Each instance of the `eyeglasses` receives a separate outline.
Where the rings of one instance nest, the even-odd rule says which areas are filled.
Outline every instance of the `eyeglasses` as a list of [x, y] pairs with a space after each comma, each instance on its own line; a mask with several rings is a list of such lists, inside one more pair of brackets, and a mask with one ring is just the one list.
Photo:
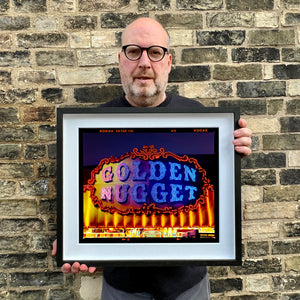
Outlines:
[[155, 45], [147, 48], [145, 47], [141, 47], [137, 45], [129, 44], [131, 45], [128, 45], [122, 46], [122, 51], [123, 49], [125, 55], [128, 59], [132, 61], [136, 61], [140, 59], [145, 49], [147, 52], [148, 57], [152, 62], [156, 62], [161, 61], [164, 57], [166, 52], [168, 52], [168, 49], [164, 47]]

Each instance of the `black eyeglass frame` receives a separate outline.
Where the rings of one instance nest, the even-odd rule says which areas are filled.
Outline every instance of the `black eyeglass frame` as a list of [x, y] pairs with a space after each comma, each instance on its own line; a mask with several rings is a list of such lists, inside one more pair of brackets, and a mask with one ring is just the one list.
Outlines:
[[[136, 61], [140, 59], [142, 55], [144, 50], [146, 50], [148, 58], [153, 62], [158, 62], [162, 60], [165, 56], [166, 53], [168, 53], [168, 49], [162, 46], [157, 45], [153, 45], [149, 47], [142, 47], [138, 45], [134, 44], [128, 44], [130, 45], [126, 45], [122, 46], [122, 50], [127, 59], [131, 61]], [[154, 47], [158, 47], [162, 49], [164, 51], [162, 57], [158, 60], [153, 60], [149, 55], [149, 50]], [[132, 59], [127, 56], [126, 51], [126, 49], [130, 46], [134, 46], [138, 47], [141, 51], [140, 55], [135, 59]]]

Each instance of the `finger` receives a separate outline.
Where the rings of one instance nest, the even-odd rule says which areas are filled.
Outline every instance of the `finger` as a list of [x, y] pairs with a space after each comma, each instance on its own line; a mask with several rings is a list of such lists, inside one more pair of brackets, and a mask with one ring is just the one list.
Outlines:
[[96, 271], [96, 267], [89, 267], [88, 271], [90, 272], [88, 273], [92, 273], [91, 274], [95, 272]]
[[250, 148], [245, 146], [235, 146], [235, 150], [243, 156], [241, 157], [244, 157], [249, 156], [252, 152]]
[[51, 252], [52, 256], [55, 256], [57, 252], [57, 241], [56, 239], [53, 243], [52, 248], [53, 246], [52, 250], [52, 254]]
[[244, 137], [249, 137], [253, 134], [252, 133], [251, 129], [247, 128], [241, 128], [234, 131], [234, 136], [235, 138]]
[[243, 128], [246, 128], [247, 127], [247, 123], [245, 119], [241, 118], [240, 118], [238, 122], [239, 126]]
[[80, 266], [80, 271], [85, 273], [86, 272], [87, 272], [89, 268], [88, 269], [87, 265], [83, 264], [81, 265]]
[[247, 146], [247, 147], [251, 145], [252, 141], [250, 137], [242, 137], [240, 138], [234, 139], [232, 143], [236, 146]]
[[80, 263], [79, 262], [75, 262], [75, 264], [74, 262], [71, 268], [71, 272], [74, 273], [78, 273], [80, 270]]
[[67, 263], [65, 264], [61, 267], [61, 271], [64, 273], [70, 273], [71, 271], [71, 265]]

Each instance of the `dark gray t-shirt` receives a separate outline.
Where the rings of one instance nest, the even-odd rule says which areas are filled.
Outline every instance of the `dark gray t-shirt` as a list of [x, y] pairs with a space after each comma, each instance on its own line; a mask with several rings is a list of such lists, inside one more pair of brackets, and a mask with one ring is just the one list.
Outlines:
[[[151, 294], [158, 300], [174, 300], [178, 295], [191, 288], [202, 280], [207, 272], [206, 266], [173, 266], [171, 267], [105, 267], [103, 271], [105, 280], [112, 286], [117, 289], [131, 293], [146, 292]], [[196, 101], [191, 99], [172, 94], [167, 94], [166, 100], [158, 106], [160, 107], [181, 108], [199, 107], [203, 107], [203, 105]], [[102, 107], [131, 107], [131, 106], [123, 95], [122, 97], [112, 100], [100, 106]]]

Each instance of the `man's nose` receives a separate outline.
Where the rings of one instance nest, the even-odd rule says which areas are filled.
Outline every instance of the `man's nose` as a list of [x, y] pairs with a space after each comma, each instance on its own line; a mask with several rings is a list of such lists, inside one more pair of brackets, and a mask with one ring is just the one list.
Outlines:
[[141, 56], [139, 60], [139, 66], [142, 67], [149, 67], [151, 66], [149, 56], [148, 58], [147, 50], [144, 49]]

